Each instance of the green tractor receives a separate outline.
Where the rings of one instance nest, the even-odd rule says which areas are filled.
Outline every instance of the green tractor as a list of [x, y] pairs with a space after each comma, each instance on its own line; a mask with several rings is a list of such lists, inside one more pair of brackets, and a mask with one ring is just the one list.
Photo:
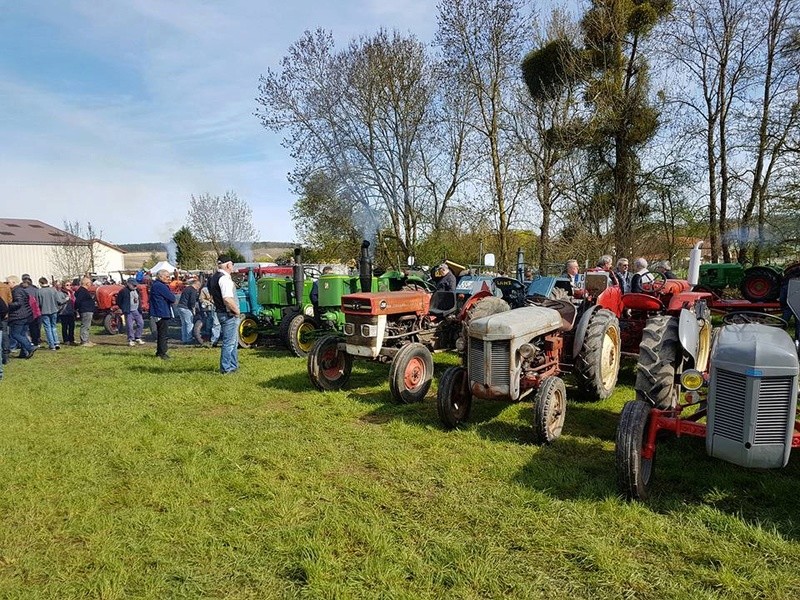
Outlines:
[[745, 299], [753, 303], [773, 302], [778, 299], [783, 279], [792, 279], [800, 269], [800, 264], [796, 263], [788, 266], [783, 270], [777, 267], [766, 265], [753, 266], [746, 268], [739, 263], [713, 263], [700, 265], [699, 286], [712, 291], [718, 295], [726, 288], [738, 288]]

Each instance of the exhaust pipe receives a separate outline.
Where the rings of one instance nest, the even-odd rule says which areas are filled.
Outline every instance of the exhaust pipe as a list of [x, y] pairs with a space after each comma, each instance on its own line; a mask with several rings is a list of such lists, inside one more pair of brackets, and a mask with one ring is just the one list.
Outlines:
[[299, 310], [302, 310], [303, 295], [304, 287], [304, 274], [301, 256], [301, 248], [294, 248], [294, 255], [293, 278], [295, 304]]
[[704, 241], [698, 241], [694, 247], [690, 252], [690, 258], [687, 279], [690, 285], [694, 287], [694, 286], [698, 285], [700, 265], [702, 262], [702, 252], [701, 248]]
[[519, 247], [517, 253], [517, 280], [521, 282], [523, 281], [524, 275], [525, 257], [524, 252], [522, 247]]
[[368, 249], [370, 245], [369, 241], [363, 239], [361, 247], [361, 253], [359, 265], [359, 277], [361, 289], [362, 292], [370, 292], [372, 287], [372, 265], [370, 261]]

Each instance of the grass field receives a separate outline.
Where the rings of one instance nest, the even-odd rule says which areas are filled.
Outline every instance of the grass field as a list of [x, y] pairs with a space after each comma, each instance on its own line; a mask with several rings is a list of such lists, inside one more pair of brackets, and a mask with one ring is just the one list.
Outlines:
[[[400, 406], [390, 403], [385, 366], [357, 362], [349, 390], [324, 394], [310, 390], [305, 362], [276, 349], [241, 351], [242, 371], [232, 376], [217, 375], [218, 350], [174, 347], [170, 363], [154, 358], [154, 344], [129, 349], [122, 338], [97, 334], [97, 347], [39, 351], [32, 360], [11, 360], [0, 390], [0, 598], [696, 598], [797, 598], [800, 586], [800, 457], [793, 456], [786, 470], [751, 472], [707, 458], [701, 440], [681, 439], [659, 446], [654, 498], [647, 504], [628, 504], [615, 497], [614, 438], [619, 410], [632, 395], [632, 364], [627, 365], [619, 388], [608, 402], [569, 405], [563, 437], [549, 448], [531, 445], [531, 406], [476, 401], [470, 427], [447, 433], [438, 424], [433, 389], [423, 404]], [[436, 358], [437, 374], [456, 359], [441, 355]]]

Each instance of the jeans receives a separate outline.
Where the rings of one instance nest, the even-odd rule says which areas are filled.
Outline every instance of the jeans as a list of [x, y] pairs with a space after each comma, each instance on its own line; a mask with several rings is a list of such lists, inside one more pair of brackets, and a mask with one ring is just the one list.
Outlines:
[[208, 336], [212, 344], [216, 343], [220, 337], [220, 332], [221, 326], [217, 314], [215, 310], [211, 310], [209, 311], [204, 311], [204, 335]]
[[30, 338], [34, 346], [38, 346], [41, 341], [41, 316], [35, 318], [30, 322], [29, 326], [29, 330]]
[[44, 328], [47, 341], [50, 349], [54, 349], [60, 345], [57, 330], [57, 323], [58, 313], [53, 313], [51, 314], [42, 314], [40, 318]]
[[22, 322], [9, 323], [10, 338], [18, 343], [21, 349], [20, 356], [24, 357], [28, 355], [33, 351], [34, 347], [28, 338], [29, 324]]
[[61, 322], [62, 336], [63, 343], [74, 343], [75, 341], [74, 333], [75, 329], [75, 316], [73, 312], [69, 314], [62, 314], [59, 318]]
[[168, 347], [167, 338], [169, 323], [171, 319], [167, 317], [163, 318], [157, 318], [156, 326], [157, 338], [156, 356], [167, 356]]
[[89, 338], [90, 328], [92, 321], [93, 316], [93, 312], [85, 312], [80, 314], [81, 322], [80, 333], [80, 337], [81, 343], [85, 343], [89, 342]]
[[176, 315], [180, 318], [181, 326], [181, 342], [185, 344], [193, 341], [193, 314], [191, 310], [183, 306], [178, 305], [176, 308], [178, 314]]
[[[3, 367], [4, 361], [0, 359], [0, 380], [4, 379], [3, 378]], [[3, 332], [1, 328], [0, 329], [0, 348], [2, 348], [3, 340]]]
[[141, 339], [142, 337], [144, 327], [144, 323], [142, 314], [138, 310], [126, 313], [125, 318], [127, 326], [127, 333], [128, 341], [133, 341]]
[[225, 373], [236, 371], [239, 367], [238, 358], [238, 336], [239, 316], [221, 312], [216, 312], [220, 323], [222, 344], [220, 359], [220, 372]]

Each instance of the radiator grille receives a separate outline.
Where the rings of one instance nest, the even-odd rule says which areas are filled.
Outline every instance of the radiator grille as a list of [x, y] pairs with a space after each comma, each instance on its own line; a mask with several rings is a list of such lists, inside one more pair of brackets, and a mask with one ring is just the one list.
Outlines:
[[[474, 338], [470, 338], [468, 363], [471, 380], [480, 384], [494, 386], [503, 385], [508, 386], [510, 382], [510, 358], [509, 354], [510, 342], [506, 340], [487, 342]], [[490, 372], [487, 377], [485, 370], [485, 346], [488, 346], [490, 354]]]
[[743, 436], [746, 388], [746, 376], [723, 370], [717, 370], [716, 375], [716, 387], [714, 429], [715, 434], [738, 442], [744, 442]]
[[792, 400], [791, 395], [793, 388], [793, 377], [770, 377], [761, 380], [758, 401], [758, 409], [754, 440], [754, 444], [786, 444], [787, 428], [787, 423], [790, 417], [789, 412]]

